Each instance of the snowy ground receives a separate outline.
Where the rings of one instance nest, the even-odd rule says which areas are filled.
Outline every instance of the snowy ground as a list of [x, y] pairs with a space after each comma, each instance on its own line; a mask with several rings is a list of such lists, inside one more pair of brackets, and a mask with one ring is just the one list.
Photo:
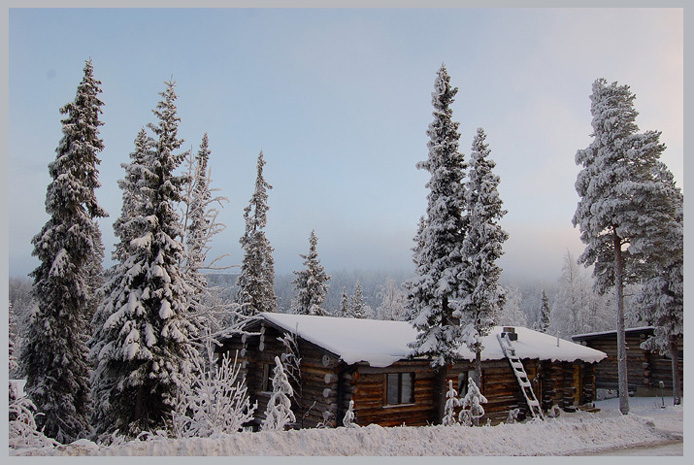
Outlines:
[[[672, 406], [672, 398], [665, 398], [666, 408], [660, 408], [660, 399], [632, 397], [630, 401], [630, 415], [623, 416], [618, 412], [616, 398], [595, 403], [602, 410], [597, 413], [562, 413], [558, 418], [519, 424], [504, 424], [492, 427], [445, 427], [441, 426], [384, 428], [374, 425], [358, 428], [316, 429], [282, 432], [241, 433], [214, 438], [202, 438], [175, 440], [160, 439], [143, 442], [135, 441], [118, 446], [102, 447], [85, 440], [69, 445], [37, 450], [11, 450], [9, 455], [97, 455], [120, 456], [200, 455], [209, 456], [341, 456], [359, 455], [374, 456], [440, 456], [453, 455], [494, 456], [621, 455], [620, 450], [631, 453], [646, 445], [670, 445], [683, 440], [683, 406]], [[662, 455], [676, 454], [678, 449], [664, 447]]]

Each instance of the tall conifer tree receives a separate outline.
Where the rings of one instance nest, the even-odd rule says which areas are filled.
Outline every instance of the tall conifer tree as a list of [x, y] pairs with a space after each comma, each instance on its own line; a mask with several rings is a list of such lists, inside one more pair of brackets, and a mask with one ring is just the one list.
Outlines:
[[592, 86], [591, 105], [593, 140], [588, 147], [577, 151], [576, 163], [582, 166], [575, 185], [580, 198], [572, 223], [580, 227], [580, 236], [586, 247], [577, 260], [587, 266], [593, 266], [596, 290], [602, 293], [613, 287], [616, 293], [618, 362], [619, 408], [622, 414], [628, 414], [629, 408], [624, 313], [624, 286], [629, 283], [637, 283], [644, 275], [652, 253], [659, 254], [662, 226], [672, 221], [671, 203], [668, 198], [668, 190], [657, 178], [657, 165], [661, 154], [665, 148], [659, 141], [660, 132], [650, 131], [641, 134], [634, 120], [638, 114], [634, 107], [635, 96], [627, 85], [610, 84], [604, 79], [597, 79]]
[[196, 330], [191, 323], [188, 304], [191, 288], [185, 281], [179, 265], [184, 260], [184, 248], [180, 240], [183, 230], [173, 203], [181, 201], [181, 189], [184, 178], [173, 173], [185, 157], [185, 153], [175, 154], [183, 142], [177, 135], [180, 118], [176, 114], [174, 82], [169, 81], [154, 112], [159, 124], [148, 124], [155, 136], [151, 148], [142, 157], [142, 165], [130, 168], [137, 174], [134, 180], [141, 196], [133, 207], [132, 217], [123, 221], [129, 229], [119, 231], [123, 252], [121, 261], [114, 266], [104, 302], [100, 308], [92, 344], [92, 353], [97, 364], [94, 379], [94, 388], [99, 402], [95, 418], [97, 433], [110, 433], [117, 429], [124, 434], [132, 436], [140, 432], [166, 428], [175, 401], [190, 372], [192, 358], [197, 355], [189, 340]]
[[310, 247], [308, 255], [301, 255], [304, 260], [305, 269], [300, 271], [295, 271], [296, 278], [292, 283], [295, 287], [297, 294], [293, 300], [292, 305], [292, 312], [298, 314], [324, 316], [328, 314], [326, 309], [323, 306], [325, 302], [328, 289], [327, 282], [331, 279], [326, 273], [318, 257], [317, 248], [317, 238], [314, 231], [312, 231], [309, 238]]
[[237, 280], [237, 301], [240, 305], [242, 315], [251, 316], [263, 312], [275, 312], [277, 308], [277, 300], [274, 290], [274, 259], [272, 253], [274, 251], [265, 235], [264, 229], [267, 223], [268, 199], [267, 191], [273, 188], [263, 177], [263, 168], [265, 163], [262, 150], [258, 156], [256, 184], [255, 189], [248, 206], [244, 209], [245, 230], [244, 235], [239, 239], [244, 252], [244, 256], [241, 268], [241, 272]]
[[661, 223], [661, 232], [658, 236], [657, 247], [648, 257], [646, 277], [635, 300], [638, 317], [647, 324], [655, 326], [654, 334], [641, 345], [644, 349], [656, 351], [670, 358], [672, 366], [673, 392], [673, 402], [676, 406], [681, 403], [682, 390], [679, 366], [680, 358], [679, 347], [682, 343], [683, 331], [684, 288], [683, 277], [683, 196], [681, 191], [675, 184], [672, 174], [663, 163], [659, 162], [656, 167], [656, 179], [668, 193], [667, 197], [671, 203], [672, 220]]
[[99, 119], [103, 103], [98, 97], [101, 82], [94, 78], [92, 64], [90, 59], [85, 65], [83, 78], [77, 89], [75, 100], [61, 108], [60, 112], [67, 116], [62, 121], [62, 138], [56, 150], [56, 159], [48, 165], [52, 180], [47, 189], [45, 208], [50, 217], [39, 233], [32, 240], [35, 255], [41, 263], [31, 274], [34, 280], [33, 291], [37, 306], [31, 318], [21, 358], [27, 377], [26, 392], [41, 414], [37, 421], [47, 436], [66, 443], [88, 434], [90, 407], [88, 351], [86, 344], [89, 333], [88, 324], [97, 302], [95, 289], [101, 281], [103, 246], [96, 219], [108, 214], [98, 205], [94, 190], [100, 186], [98, 179], [98, 154], [105, 147], [97, 129], [103, 124]]
[[440, 423], [444, 413], [446, 386], [446, 364], [452, 361], [459, 345], [460, 331], [459, 322], [453, 316], [455, 302], [460, 286], [459, 274], [462, 270], [461, 250], [466, 228], [464, 221], [465, 201], [463, 193], [463, 182], [466, 166], [463, 155], [458, 151], [458, 123], [453, 121], [451, 107], [458, 89], [450, 86], [450, 78], [444, 65], [437, 72], [432, 100], [434, 119], [427, 130], [429, 155], [427, 160], [419, 163], [417, 167], [428, 171], [431, 176], [426, 186], [429, 190], [426, 217], [420, 224], [420, 229], [417, 234], [415, 251], [416, 277], [407, 284], [408, 304], [412, 324], [419, 332], [413, 348], [417, 354], [431, 357], [432, 366], [437, 367], [437, 419]]
[[480, 127], [473, 141], [468, 181], [465, 190], [467, 210], [467, 233], [463, 242], [462, 250], [465, 266], [459, 277], [463, 280], [459, 311], [453, 314], [460, 319], [463, 330], [463, 340], [470, 350], [476, 354], [476, 384], [480, 386], [482, 338], [487, 335], [495, 323], [495, 316], [505, 304], [505, 293], [498, 283], [502, 269], [495, 263], [503, 253], [502, 247], [509, 235], [498, 224], [506, 212], [502, 207], [502, 202], [498, 193], [499, 177], [492, 172], [495, 162], [489, 158], [490, 151], [485, 141], [487, 136]]

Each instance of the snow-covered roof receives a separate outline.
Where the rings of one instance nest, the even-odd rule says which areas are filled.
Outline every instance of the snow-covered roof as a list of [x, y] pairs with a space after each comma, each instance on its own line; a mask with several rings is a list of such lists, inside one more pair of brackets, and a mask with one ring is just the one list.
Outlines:
[[[606, 331], [580, 334], [574, 335], [572, 337], [573, 340], [581, 340], [608, 335], [616, 335], [616, 330], [610, 330]], [[635, 332], [639, 333], [644, 332], [650, 332], [654, 330], [654, 326], [641, 326], [643, 327], [626, 328], [625, 333]]]
[[[417, 332], [408, 322], [286, 314], [274, 313], [261, 313], [262, 317], [269, 322], [287, 331], [294, 332], [303, 339], [327, 350], [338, 356], [347, 364], [365, 362], [374, 367], [385, 367], [410, 356], [412, 351], [408, 344], [416, 340]], [[513, 343], [517, 357], [543, 360], [566, 361], [582, 360], [588, 362], [596, 362], [606, 357], [606, 353], [561, 339], [558, 344], [556, 337], [522, 327], [514, 327], [519, 339]], [[483, 340], [484, 349], [482, 353], [482, 360], [495, 360], [505, 358], [496, 336], [502, 332], [502, 326], [496, 326]], [[459, 350], [460, 359], [474, 360], [475, 355], [463, 346]]]

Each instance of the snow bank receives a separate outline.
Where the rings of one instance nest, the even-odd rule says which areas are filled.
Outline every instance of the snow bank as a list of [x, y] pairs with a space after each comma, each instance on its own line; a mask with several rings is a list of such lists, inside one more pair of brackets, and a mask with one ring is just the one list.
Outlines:
[[[375, 367], [385, 367], [401, 359], [407, 358], [412, 352], [408, 344], [415, 341], [418, 332], [408, 322], [364, 319], [271, 313], [262, 313], [261, 316], [269, 322], [291, 332], [295, 332], [304, 339], [328, 350], [341, 358], [347, 364], [366, 362]], [[517, 355], [521, 358], [530, 358], [543, 360], [566, 361], [582, 360], [590, 363], [598, 361], [606, 357], [605, 353], [588, 347], [522, 327], [514, 327], [519, 339], [513, 343]], [[505, 358], [496, 336], [502, 332], [502, 326], [496, 326], [483, 340], [484, 349], [482, 353], [482, 360], [495, 360]], [[464, 346], [457, 351], [462, 359], [474, 360], [475, 355]]]
[[37, 451], [10, 451], [15, 455], [54, 455], [167, 456], [348, 456], [353, 455], [376, 456], [521, 456], [583, 454], [605, 450], [682, 439], [683, 406], [672, 406], [672, 400], [666, 398], [666, 409], [660, 409], [655, 398], [632, 398], [632, 415], [620, 416], [614, 399], [598, 404], [603, 410], [597, 414], [582, 412], [563, 414], [558, 418], [524, 423], [477, 427], [453, 426], [406, 427], [385, 428], [375, 425], [358, 428], [312, 429], [281, 432], [240, 433], [209, 438], [196, 438], [176, 440], [160, 439], [144, 442], [136, 441], [112, 447], [103, 447], [83, 441], [71, 445]]

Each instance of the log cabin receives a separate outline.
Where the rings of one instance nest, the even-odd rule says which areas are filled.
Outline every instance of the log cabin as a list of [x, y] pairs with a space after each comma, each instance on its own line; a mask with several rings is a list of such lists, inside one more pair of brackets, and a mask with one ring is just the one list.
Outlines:
[[[643, 396], [656, 396], [661, 394], [658, 382], [663, 381], [666, 396], [671, 394], [673, 385], [672, 378], [672, 365], [671, 358], [666, 355], [661, 355], [656, 351], [649, 351], [641, 348], [641, 344], [654, 334], [654, 327], [650, 326], [627, 328], [625, 333], [627, 360], [627, 379], [630, 395]], [[617, 337], [616, 330], [608, 331], [582, 334], [571, 336], [574, 342], [599, 350], [607, 354], [606, 358], [600, 361], [595, 368], [595, 389], [618, 390], [617, 345]], [[680, 336], [678, 343], [679, 349], [678, 369], [683, 390], [683, 340]]]
[[[262, 313], [245, 328], [245, 334], [234, 335], [221, 341], [218, 352], [236, 356], [253, 402], [257, 401], [254, 428], [262, 422], [272, 390], [272, 376], [275, 357], [288, 352], [287, 337], [294, 338], [296, 356], [300, 359], [298, 380], [291, 405], [296, 417], [295, 428], [326, 426], [340, 426], [351, 399], [357, 425], [378, 424], [382, 426], [418, 426], [436, 423], [436, 393], [442, 390], [435, 385], [435, 371], [426, 357], [413, 357], [409, 344], [416, 339], [417, 331], [407, 322], [269, 313]], [[483, 340], [481, 384], [480, 391], [487, 399], [483, 421], [497, 424], [507, 420], [513, 411], [521, 421], [533, 412], [528, 396], [535, 399], [543, 412], [558, 407], [568, 411], [594, 402], [594, 364], [606, 356], [603, 352], [522, 327], [509, 328], [497, 326]], [[447, 366], [446, 386], [451, 379], [462, 398], [473, 375], [475, 354], [460, 346], [455, 362]], [[501, 345], [508, 339], [513, 339], [509, 344], [529, 387], [525, 393], [513, 364]]]

